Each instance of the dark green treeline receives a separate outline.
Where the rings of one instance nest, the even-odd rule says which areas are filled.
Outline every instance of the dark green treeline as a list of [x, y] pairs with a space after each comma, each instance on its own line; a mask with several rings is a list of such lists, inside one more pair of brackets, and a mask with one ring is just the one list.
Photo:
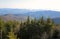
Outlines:
[[12, 21], [10, 21], [4, 22], [1, 18], [0, 21], [0, 39], [60, 39], [60, 25], [57, 25], [53, 23], [55, 22], [51, 19], [49, 18], [48, 17], [45, 21], [43, 17], [39, 17], [41, 18], [37, 20], [36, 18], [32, 19], [28, 16], [27, 20], [24, 22], [20, 21], [22, 22], [17, 22], [16, 20]]

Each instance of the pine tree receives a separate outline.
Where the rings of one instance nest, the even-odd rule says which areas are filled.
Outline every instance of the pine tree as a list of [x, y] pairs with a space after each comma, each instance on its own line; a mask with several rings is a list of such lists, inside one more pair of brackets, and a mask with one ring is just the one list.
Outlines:
[[27, 24], [30, 24], [30, 17], [28, 15], [27, 20]]
[[8, 36], [9, 38], [10, 39], [17, 39], [17, 36], [13, 34], [15, 33], [12, 31], [10, 31]]
[[4, 22], [1, 18], [0, 21], [0, 39], [4, 38], [3, 37], [3, 35], [2, 35], [5, 29]]
[[17, 39], [17, 37], [18, 36], [14, 35], [13, 28], [11, 26], [11, 31], [10, 31], [8, 36], [9, 38], [10, 39]]
[[52, 21], [48, 16], [47, 20], [47, 24], [51, 25], [52, 23]]
[[40, 24], [44, 24], [44, 20], [43, 15], [39, 20]]

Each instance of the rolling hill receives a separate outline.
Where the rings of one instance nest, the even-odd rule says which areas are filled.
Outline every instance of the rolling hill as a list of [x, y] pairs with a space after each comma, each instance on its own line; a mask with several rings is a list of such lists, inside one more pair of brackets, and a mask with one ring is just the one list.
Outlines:
[[60, 17], [56, 17], [58, 18], [53, 18], [55, 24], [60, 24]]
[[46, 10], [33, 10], [21, 9], [0, 9], [0, 16], [3, 20], [7, 21], [8, 20], [18, 20], [16, 21], [26, 20], [27, 16], [29, 16], [33, 18], [37, 18], [38, 19], [42, 16], [45, 18], [49, 17], [54, 20], [56, 24], [59, 23], [60, 23], [60, 12], [56, 11]]
[[40, 18], [41, 16], [48, 17], [49, 15], [50, 18], [59, 17], [60, 17], [60, 12], [56, 11], [48, 10], [34, 10], [22, 9], [15, 9], [3, 8], [4, 9], [0, 9], [0, 15], [10, 14], [14, 14], [17, 15], [22, 14], [28, 16], [37, 17], [35, 18]]
[[20, 14], [18, 16], [16, 15], [10, 14], [6, 14], [1, 16], [0, 17], [1, 19], [5, 21], [10, 21], [8, 20], [14, 21], [12, 20], [21, 21], [26, 21], [27, 17]]

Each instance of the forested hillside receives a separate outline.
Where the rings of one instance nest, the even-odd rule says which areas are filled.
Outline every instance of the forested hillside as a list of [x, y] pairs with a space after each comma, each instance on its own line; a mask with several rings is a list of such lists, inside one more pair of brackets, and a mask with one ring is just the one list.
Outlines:
[[27, 21], [23, 22], [22, 21], [20, 22], [15, 21], [17, 20], [11, 21], [12, 20], [5, 22], [3, 21], [5, 20], [0, 19], [0, 39], [60, 39], [60, 25], [56, 25], [52, 19], [48, 18], [45, 20], [44, 20], [43, 16], [39, 18], [41, 19], [36, 20], [38, 19], [35, 18], [31, 20], [29, 16], [27, 17]]

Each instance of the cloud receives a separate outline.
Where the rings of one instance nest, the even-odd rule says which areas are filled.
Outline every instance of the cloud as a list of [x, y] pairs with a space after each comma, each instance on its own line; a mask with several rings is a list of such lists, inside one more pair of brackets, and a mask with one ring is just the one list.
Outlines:
[[30, 9], [43, 9], [52, 10], [56, 10], [60, 11], [60, 0], [14, 0], [16, 1], [12, 0], [9, 2], [8, 0], [9, 3], [4, 4], [0, 4], [0, 8], [17, 8]]

